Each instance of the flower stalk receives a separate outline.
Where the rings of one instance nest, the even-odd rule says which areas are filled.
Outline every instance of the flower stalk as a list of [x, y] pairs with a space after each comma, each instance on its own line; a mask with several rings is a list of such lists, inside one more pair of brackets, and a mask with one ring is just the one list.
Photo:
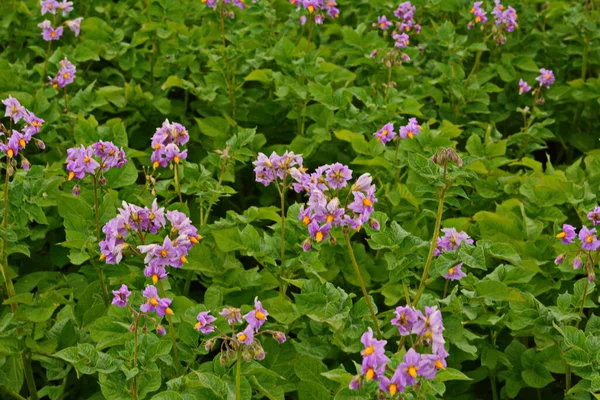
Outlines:
[[[97, 241], [100, 241], [101, 237], [100, 223], [99, 218], [99, 212], [98, 189], [98, 179], [96, 175], [93, 176], [94, 200], [95, 219], [96, 227], [96, 237]], [[105, 281], [105, 277], [103, 269], [100, 267], [96, 267], [97, 272], [99, 279], [102, 294], [104, 302], [107, 308], [109, 304], [109, 300], [107, 287]]]
[[[166, 314], [167, 320], [169, 325], [169, 329], [172, 343], [173, 353], [174, 364], [176, 369], [179, 369], [180, 365], [179, 358], [179, 353], [177, 345], [177, 337], [174, 328], [173, 320], [171, 314]], [[159, 280], [158, 283], [161, 297], [167, 297], [166, 292], [163, 285], [162, 280]]]

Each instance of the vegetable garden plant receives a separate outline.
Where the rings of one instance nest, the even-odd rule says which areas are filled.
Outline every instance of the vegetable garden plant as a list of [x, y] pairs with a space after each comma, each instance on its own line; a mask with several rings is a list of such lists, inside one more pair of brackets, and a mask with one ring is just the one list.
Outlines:
[[0, 399], [272, 399], [582, 399], [600, 398], [600, 323], [596, 274], [600, 265], [600, 120], [600, 2], [596, 0], [416, 0], [409, 2], [382, 0], [3, 0], [0, 4], [0, 94], [5, 110], [0, 126], [1, 228]]

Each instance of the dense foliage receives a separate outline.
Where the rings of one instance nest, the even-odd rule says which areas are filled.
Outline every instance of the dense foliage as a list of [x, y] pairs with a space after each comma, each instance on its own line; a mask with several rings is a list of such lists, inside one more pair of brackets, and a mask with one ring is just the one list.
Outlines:
[[109, 1], [3, 0], [0, 6], [0, 97], [7, 109], [0, 126], [2, 194], [0, 344], [0, 397], [22, 399], [358, 399], [387, 398], [425, 399], [600, 398], [600, 317], [595, 315], [599, 296], [595, 282], [599, 265], [600, 183], [600, 5], [598, 1], [489, 0], [474, 3], [466, 0], [131, 0]]

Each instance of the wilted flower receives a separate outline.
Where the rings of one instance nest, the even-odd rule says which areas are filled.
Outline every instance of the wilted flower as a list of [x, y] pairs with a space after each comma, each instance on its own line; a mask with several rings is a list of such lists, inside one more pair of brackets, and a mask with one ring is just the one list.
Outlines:
[[539, 82], [540, 86], [549, 89], [551, 85], [555, 82], [555, 78], [553, 72], [553, 71], [547, 69], [541, 68], [540, 71], [540, 75], [535, 80]]
[[84, 18], [80, 17], [73, 20], [69, 20], [65, 21], [65, 25], [73, 32], [75, 36], [79, 36], [81, 23], [83, 19]]
[[220, 315], [224, 316], [227, 320], [230, 325], [241, 322], [242, 320], [241, 314], [241, 310], [239, 308], [231, 307], [226, 307], [221, 311]]
[[123, 284], [122, 284], [121, 288], [117, 290], [112, 291], [114, 297], [112, 301], [112, 304], [121, 307], [126, 307], [127, 303], [128, 303], [128, 299], [131, 294], [131, 293], [128, 289], [127, 285]]

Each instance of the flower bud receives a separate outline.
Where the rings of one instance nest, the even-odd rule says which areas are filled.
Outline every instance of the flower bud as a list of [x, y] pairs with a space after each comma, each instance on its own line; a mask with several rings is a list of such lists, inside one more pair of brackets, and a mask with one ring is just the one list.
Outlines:
[[14, 170], [14, 166], [13, 168], [12, 163], [9, 163], [7, 166], [7, 173], [10, 177], [11, 176], [13, 175], [15, 171]]
[[35, 138], [34, 139], [35, 141], [37, 146], [42, 150], [46, 147], [44, 142], [42, 140]]
[[26, 171], [29, 171], [31, 166], [30, 162], [27, 159], [23, 158], [21, 164], [22, 168]]
[[74, 186], [72, 190], [72, 195], [76, 197], [79, 196], [80, 192], [80, 188], [79, 184], [78, 184]]
[[580, 269], [582, 265], [582, 262], [581, 257], [577, 256], [574, 260], [573, 263], [573, 269], [578, 270], [576, 269]]
[[265, 358], [266, 354], [263, 349], [259, 349], [261, 350], [257, 350], [254, 355], [254, 359], [258, 361], [262, 360]]
[[369, 220], [369, 224], [372, 229], [379, 231], [380, 229], [380, 225], [379, 221], [373, 218], [370, 218]]
[[354, 376], [351, 381], [349, 385], [349, 388], [352, 390], [358, 390], [360, 387], [362, 382], [362, 378], [359, 376]]
[[410, 61], [410, 57], [407, 55], [409, 54], [403, 53], [401, 57], [404, 62], [408, 62]]
[[129, 331], [131, 332], [135, 332], [136, 328], [136, 324], [134, 323], [132, 323], [129, 327]]
[[104, 176], [103, 176], [101, 176], [99, 181], [100, 185], [104, 186], [105, 184], [106, 186], [107, 180]]
[[156, 328], [156, 333], [161, 336], [165, 336], [166, 334], [166, 330], [164, 326], [160, 325], [159, 324]]
[[226, 354], [225, 353], [221, 353], [220, 357], [219, 361], [220, 360], [221, 365], [226, 365], [228, 362], [228, 358]]
[[337, 244], [337, 239], [332, 235], [329, 236], [329, 241], [331, 246], [336, 246]]
[[210, 338], [212, 339], [208, 339], [204, 344], [204, 347], [206, 351], [211, 351], [211, 350], [215, 344], [216, 343], [216, 339], [214, 338]]
[[563, 263], [565, 258], [565, 254], [561, 254], [556, 257], [555, 262], [556, 265], [559, 265]]
[[304, 251], [307, 252], [311, 250], [312, 248], [312, 238], [308, 237], [304, 242], [303, 240], [302, 246]]
[[281, 344], [285, 342], [287, 340], [286, 335], [282, 332], [274, 331], [276, 332], [272, 332], [272, 335], [275, 340], [279, 343]]
[[248, 363], [252, 361], [253, 359], [253, 355], [248, 346], [245, 346], [244, 349], [243, 353], [243, 357], [244, 361], [248, 362]]

